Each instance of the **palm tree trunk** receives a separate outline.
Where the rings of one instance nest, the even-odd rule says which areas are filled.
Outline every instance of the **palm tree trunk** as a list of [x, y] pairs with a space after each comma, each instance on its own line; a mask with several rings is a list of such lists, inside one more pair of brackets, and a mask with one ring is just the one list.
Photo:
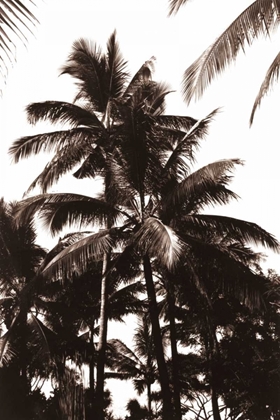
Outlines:
[[95, 419], [104, 420], [104, 382], [105, 374], [104, 376], [105, 365], [107, 336], [108, 318], [108, 286], [107, 288], [108, 277], [106, 274], [110, 257], [110, 254], [105, 254], [103, 261], [102, 275], [101, 288], [101, 303], [100, 310], [99, 339], [97, 357], [97, 380], [95, 396], [95, 411], [96, 415]]
[[152, 415], [151, 400], [151, 385], [149, 381], [148, 380], [147, 387], [147, 394], [148, 410], [148, 420], [151, 420], [152, 419]]
[[94, 403], [95, 392], [94, 369], [94, 324], [94, 320], [93, 322], [90, 329], [90, 336], [91, 352], [90, 356], [89, 373], [89, 390], [91, 413], [91, 418], [95, 417], [94, 416], [94, 409], [93, 411]]
[[211, 399], [213, 415], [213, 420], [221, 420], [218, 402], [218, 396], [216, 386], [216, 367], [215, 367], [218, 351], [214, 328], [212, 324], [211, 317], [206, 315], [207, 324], [209, 332], [208, 340], [206, 340], [206, 350], [208, 363], [209, 375], [209, 382], [211, 395]]
[[168, 281], [170, 282], [166, 282], [166, 286], [168, 309], [168, 314], [170, 326], [170, 339], [171, 345], [172, 367], [172, 371], [173, 393], [173, 397], [175, 412], [175, 420], [182, 420], [181, 405], [180, 392], [181, 390], [179, 376], [178, 360], [177, 341], [176, 336], [175, 313], [175, 308], [174, 289], [172, 281]]
[[169, 420], [173, 419], [173, 414], [171, 397], [171, 393], [169, 385], [169, 380], [167, 368], [165, 361], [163, 349], [161, 332], [159, 322], [159, 316], [153, 279], [151, 265], [149, 257], [146, 254], [143, 258], [144, 271], [149, 305], [149, 313], [152, 326], [152, 330], [157, 362], [159, 373], [159, 377], [161, 388], [162, 397], [163, 405], [163, 415], [162, 420]]

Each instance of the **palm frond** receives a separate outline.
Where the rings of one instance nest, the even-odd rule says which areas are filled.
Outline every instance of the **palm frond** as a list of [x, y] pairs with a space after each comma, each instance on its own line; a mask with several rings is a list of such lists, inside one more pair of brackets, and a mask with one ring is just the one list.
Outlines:
[[26, 158], [34, 154], [35, 155], [41, 152], [50, 152], [59, 150], [67, 145], [74, 145], [78, 143], [89, 144], [89, 145], [95, 142], [97, 136], [100, 132], [90, 128], [84, 127], [80, 127], [72, 129], [39, 134], [20, 138], [13, 142], [12, 146], [9, 149], [9, 154], [13, 155], [13, 160], [16, 164], [21, 159]]
[[102, 123], [94, 113], [88, 107], [78, 106], [74, 104], [66, 102], [56, 101], [44, 101], [46, 102], [33, 103], [29, 104], [26, 108], [27, 115], [29, 123], [33, 125], [40, 121], [48, 121], [53, 124], [58, 123], [65, 124], [69, 124], [72, 128], [76, 128], [79, 126], [86, 126], [92, 128], [105, 129]]
[[183, 245], [182, 243], [176, 234], [170, 227], [163, 224], [160, 220], [153, 217], [149, 217], [144, 222], [136, 234], [134, 239], [139, 252], [143, 255], [147, 254], [158, 259], [161, 263], [171, 269], [177, 261], [183, 250]]
[[[170, 205], [174, 208], [179, 208], [183, 205], [187, 206], [188, 211], [194, 210], [196, 208], [202, 207], [207, 204], [221, 203], [225, 203], [232, 198], [237, 198], [237, 195], [225, 188], [231, 178], [228, 174], [233, 170], [235, 166], [242, 163], [242, 161], [238, 159], [224, 159], [207, 165], [199, 169], [188, 176], [176, 186], [172, 192], [168, 196], [166, 202], [166, 209]], [[191, 208], [188, 207], [188, 202], [191, 206]]]
[[106, 90], [105, 80], [106, 76], [106, 56], [96, 44], [86, 39], [80, 38], [73, 43], [72, 50], [65, 65], [61, 68], [61, 74], [67, 74], [76, 79], [76, 84], [78, 88], [76, 99], [77, 100], [81, 99], [92, 105], [94, 110], [104, 113], [106, 111], [107, 103], [104, 93]]
[[252, 125], [254, 119], [255, 113], [257, 109], [260, 105], [263, 98], [272, 88], [274, 84], [278, 79], [279, 78], [280, 56], [280, 52], [279, 52], [273, 61], [269, 68], [263, 81], [253, 106], [250, 118], [250, 125]]
[[90, 178], [94, 178], [95, 176], [103, 174], [105, 165], [105, 158], [103, 150], [97, 145], [88, 155], [77, 171], [72, 175], [78, 179]]
[[14, 47], [16, 46], [15, 41], [18, 39], [25, 44], [28, 38], [28, 34], [33, 34], [33, 29], [38, 22], [38, 20], [32, 12], [30, 6], [34, 6], [34, 2], [32, 0], [28, 0], [28, 8], [21, 0], [2, 0], [0, 7], [0, 18], [1, 22], [0, 37], [0, 48], [2, 52], [0, 56], [0, 71], [5, 77], [8, 70], [8, 63], [13, 61], [15, 58]]
[[71, 146], [67, 145], [60, 149], [55, 155], [48, 163], [43, 170], [30, 185], [24, 195], [28, 195], [30, 191], [39, 186], [42, 193], [46, 193], [48, 189], [64, 175], [66, 174], [80, 163], [83, 159], [88, 157], [91, 153], [92, 149], [91, 145], [82, 143], [78, 143]]
[[186, 102], [189, 103], [194, 96], [197, 100], [203, 93], [212, 80], [228, 66], [234, 60], [241, 49], [244, 51], [246, 44], [250, 45], [257, 39], [259, 35], [267, 35], [280, 23], [280, 4], [279, 0], [256, 0], [235, 19], [231, 24], [213, 44], [207, 49], [203, 53], [184, 73], [183, 86], [183, 92]]
[[156, 115], [158, 116], [154, 116], [154, 121], [159, 125], [163, 127], [166, 127], [171, 128], [177, 130], [188, 130], [198, 121], [192, 117], [184, 116], [160, 115]]
[[133, 385], [134, 389], [137, 393], [138, 395], [142, 395], [144, 391], [146, 386], [147, 386], [147, 381], [144, 379], [140, 379], [136, 378], [134, 379], [133, 380]]
[[[82, 239], [86, 236], [93, 233], [93, 232], [86, 231], [84, 232], [72, 232], [65, 235], [61, 238], [59, 238], [58, 242], [46, 255], [36, 274], [37, 274], [37, 277], [51, 261], [63, 250], [77, 242], [78, 240]], [[34, 278], [33, 281], [37, 281]]]
[[28, 323], [34, 334], [33, 335], [34, 339], [32, 341], [37, 344], [36, 345], [37, 354], [36, 357], [38, 357], [49, 360], [50, 362], [51, 355], [50, 344], [46, 334], [46, 328], [48, 331], [49, 336], [51, 334], [55, 336], [55, 333], [47, 328], [37, 317], [32, 314], [28, 320]]
[[174, 15], [178, 12], [181, 7], [186, 4], [189, 0], [169, 0], [169, 16]]
[[151, 79], [152, 75], [154, 71], [154, 67], [155, 57], [152, 56], [151, 58], [144, 63], [136, 73], [130, 82], [123, 94], [122, 102], [123, 101], [127, 101], [131, 98], [132, 98], [135, 93], [139, 88], [141, 86], [148, 83]]
[[114, 244], [114, 242], [110, 234], [110, 230], [105, 230], [91, 235], [79, 240], [62, 251], [52, 259], [44, 269], [41, 274], [45, 276], [60, 277], [71, 275], [75, 270], [82, 274], [88, 267], [91, 260], [101, 260], [105, 254], [109, 252]]
[[122, 54], [121, 54], [119, 45], [116, 38], [116, 31], [114, 31], [109, 38], [107, 44], [107, 54], [108, 76], [108, 89], [107, 91], [108, 99], [113, 98], [117, 98], [121, 96], [128, 78], [128, 74], [126, 70], [127, 66], [127, 62], [123, 58]]
[[[183, 134], [182, 131], [176, 133], [172, 132], [168, 133], [171, 135], [171, 142], [174, 136], [175, 143], [173, 147], [172, 146], [172, 151], [166, 162], [164, 166], [164, 171], [168, 173], [168, 172], [176, 178], [179, 179], [187, 175], [190, 168], [188, 163], [194, 161], [194, 149], [199, 146], [199, 141], [207, 134], [209, 125], [218, 111], [219, 110], [215, 110], [204, 118], [198, 121], [194, 119], [194, 124], [188, 128], [188, 132]], [[166, 136], [164, 137], [169, 137], [166, 131], [162, 133]], [[180, 136], [178, 139], [178, 134]]]
[[58, 232], [66, 225], [76, 225], [80, 227], [89, 224], [96, 224], [103, 226], [109, 214], [114, 222], [123, 213], [108, 203], [102, 200], [77, 194], [65, 193], [59, 193], [57, 194], [43, 194], [28, 198], [19, 202], [18, 206], [15, 213], [15, 218], [18, 224], [22, 224], [31, 219], [37, 214], [44, 224], [53, 234]]
[[0, 368], [4, 364], [8, 364], [9, 361], [15, 357], [16, 353], [16, 351], [12, 348], [11, 343], [11, 339], [15, 336], [16, 332], [19, 322], [20, 317], [20, 313], [18, 313], [13, 319], [11, 324], [8, 330], [5, 334], [0, 337]]
[[195, 215], [190, 215], [185, 217], [185, 222], [195, 224], [199, 227], [204, 227], [208, 230], [213, 229], [217, 234], [222, 235], [228, 234], [234, 241], [234, 239], [248, 243], [252, 243], [255, 245], [261, 245], [270, 249], [276, 252], [280, 252], [279, 243], [275, 237], [254, 223], [230, 217], [214, 215], [197, 214]]

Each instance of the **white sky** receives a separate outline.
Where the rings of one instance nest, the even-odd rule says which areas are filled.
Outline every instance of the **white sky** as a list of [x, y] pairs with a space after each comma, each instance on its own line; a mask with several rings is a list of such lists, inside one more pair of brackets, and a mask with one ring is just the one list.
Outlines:
[[[168, 18], [168, 0], [46, 0], [38, 5], [38, 14], [41, 24], [36, 31], [36, 38], [32, 38], [27, 49], [18, 47], [17, 62], [10, 71], [0, 104], [0, 138], [1, 174], [0, 193], [6, 200], [19, 199], [47, 161], [47, 157], [37, 157], [12, 166], [6, 150], [17, 137], [50, 130], [43, 124], [31, 128], [26, 121], [24, 107], [31, 102], [50, 100], [73, 101], [74, 88], [69, 76], [58, 77], [60, 67], [65, 61], [73, 43], [77, 38], [86, 37], [104, 46], [110, 34], [116, 29], [123, 56], [128, 60], [131, 74], [135, 73], [145, 60], [153, 56], [157, 58], [155, 79], [167, 81], [176, 92], [170, 95], [167, 111], [171, 114], [189, 115], [201, 119], [218, 106], [224, 108], [213, 123], [209, 137], [203, 144], [197, 158], [197, 167], [219, 159], [237, 157], [246, 161], [245, 166], [237, 168], [231, 187], [241, 198], [238, 202], [213, 210], [213, 212], [248, 220], [257, 223], [280, 239], [278, 178], [279, 172], [279, 123], [280, 85], [275, 87], [273, 94], [263, 100], [261, 109], [257, 111], [253, 127], [249, 129], [249, 117], [254, 100], [265, 73], [277, 52], [279, 31], [269, 40], [258, 40], [252, 48], [246, 49], [246, 57], [242, 54], [238, 55], [237, 63], [214, 82], [200, 101], [187, 106], [183, 103], [180, 93], [183, 72], [252, 0], [192, 0], [174, 17]], [[81, 181], [70, 178], [56, 186], [53, 191], [81, 191]], [[269, 254], [267, 266], [280, 270], [280, 257]], [[45, 234], [40, 236], [40, 243], [48, 247], [50, 243]], [[89, 184], [85, 184], [85, 193], [90, 195]]]

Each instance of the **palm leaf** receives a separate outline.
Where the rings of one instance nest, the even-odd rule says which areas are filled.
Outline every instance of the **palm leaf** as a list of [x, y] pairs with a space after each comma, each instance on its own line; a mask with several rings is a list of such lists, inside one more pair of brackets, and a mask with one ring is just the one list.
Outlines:
[[214, 215], [197, 214], [186, 216], [184, 219], [186, 228], [191, 225], [204, 228], [208, 230], [212, 229], [217, 234], [222, 235], [227, 234], [233, 239], [247, 243], [252, 243], [255, 245], [261, 245], [270, 249], [276, 252], [280, 252], [279, 243], [275, 237], [254, 223], [241, 220], [229, 217]]
[[[0, 19], [1, 23], [0, 34], [0, 49], [3, 51], [0, 55], [0, 70], [3, 75], [6, 75], [8, 70], [7, 61], [11, 62], [15, 59], [14, 53], [14, 49], [9, 46], [15, 46], [14, 40], [18, 39], [24, 43], [27, 41], [27, 34], [32, 32], [33, 28], [38, 22], [30, 7], [26, 7], [20, 0], [2, 0], [0, 7]], [[29, 0], [27, 5], [33, 6], [35, 2]]]
[[[166, 200], [166, 207], [171, 206], [176, 209], [185, 204], [188, 211], [193, 210], [199, 206], [204, 206], [205, 204], [226, 203], [231, 198], [237, 198], [236, 195], [225, 187], [229, 182], [231, 178], [227, 173], [231, 172], [237, 164], [243, 164], [239, 159], [226, 159], [224, 160], [216, 161], [201, 168], [191, 174], [177, 185], [174, 189], [168, 196]], [[187, 207], [190, 202], [191, 208]]]
[[80, 39], [73, 42], [72, 50], [65, 65], [61, 68], [61, 74], [67, 74], [76, 79], [76, 84], [78, 88], [78, 92], [75, 100], [84, 99], [87, 103], [91, 104], [94, 110], [104, 113], [106, 111], [107, 103], [104, 93], [106, 90], [105, 82], [106, 68], [106, 58], [96, 44], [86, 39]]
[[88, 155], [77, 171], [72, 175], [78, 179], [91, 178], [93, 178], [98, 175], [102, 175], [104, 171], [105, 164], [105, 160], [106, 158], [102, 149], [98, 144]]
[[169, 0], [169, 8], [170, 8], [169, 12], [169, 16], [173, 15], [171, 14], [175, 15], [182, 6], [186, 4], [189, 0]]
[[136, 73], [130, 82], [123, 94], [122, 101], [122, 102], [127, 101], [129, 101], [134, 96], [138, 89], [146, 83], [147, 84], [151, 79], [152, 74], [154, 71], [154, 65], [155, 57], [152, 56], [151, 58], [144, 63]]
[[[180, 133], [183, 137], [181, 139], [177, 140], [171, 154], [170, 155], [164, 166], [164, 171], [169, 173], [178, 178], [185, 176], [189, 170], [189, 166], [188, 162], [194, 160], [194, 148], [198, 147], [200, 138], [201, 139], [207, 134], [209, 125], [218, 111], [219, 110], [215, 110], [204, 118], [198, 121], [194, 119], [194, 124], [188, 128], [188, 132], [184, 134], [180, 131]], [[165, 131], [165, 135], [167, 134]], [[171, 137], [172, 139], [172, 132]]]
[[270, 66], [266, 74], [264, 81], [263, 81], [257, 96], [254, 103], [250, 118], [250, 125], [252, 125], [254, 118], [254, 117], [256, 110], [260, 105], [263, 98], [272, 88], [274, 84], [278, 79], [279, 78], [280, 56], [280, 52], [279, 52]]
[[21, 159], [29, 157], [33, 154], [37, 154], [41, 152], [50, 152], [59, 150], [64, 147], [81, 143], [90, 145], [90, 144], [94, 143], [97, 137], [101, 133], [92, 128], [82, 127], [66, 130], [27, 136], [17, 139], [10, 148], [9, 152], [13, 157], [14, 162], [17, 163]]
[[85, 238], [79, 240], [62, 251], [51, 260], [47, 266], [43, 269], [41, 275], [48, 276], [58, 277], [71, 275], [74, 270], [78, 270], [80, 273], [85, 272], [91, 260], [101, 260], [105, 254], [110, 251], [114, 243], [110, 234], [110, 230], [105, 230], [98, 233], [91, 234]]
[[69, 124], [71, 127], [75, 128], [79, 126], [86, 126], [92, 128], [104, 129], [103, 125], [96, 115], [87, 107], [83, 106], [79, 106], [67, 102], [53, 101], [44, 101], [46, 102], [32, 103], [26, 107], [26, 110], [29, 123], [33, 125], [40, 121], [49, 121], [53, 124], [58, 123], [65, 124]]
[[170, 268], [172, 268], [183, 251], [183, 244], [175, 233], [170, 227], [163, 224], [160, 220], [153, 217], [150, 217], [145, 220], [143, 224], [135, 235], [134, 240], [137, 248], [142, 255], [148, 254], [152, 257], [157, 257], [160, 262]]
[[280, 18], [279, 19], [280, 4], [279, 0], [256, 0], [235, 19], [232, 23], [222, 34], [184, 73], [183, 88], [184, 98], [188, 104], [193, 97], [197, 98], [201, 97], [204, 91], [217, 74], [221, 73], [230, 63], [234, 61], [237, 55], [242, 48], [243, 52], [246, 44], [251, 45], [256, 38], [260, 35], [267, 35], [279, 24]]
[[18, 224], [22, 224], [31, 219], [37, 214], [42, 221], [44, 225], [48, 227], [52, 233], [57, 233], [66, 225], [70, 225], [74, 224], [80, 226], [96, 223], [103, 226], [109, 214], [113, 221], [123, 214], [121, 211], [112, 206], [108, 203], [102, 200], [77, 194], [65, 193], [59, 193], [57, 194], [43, 194], [28, 198], [19, 203], [15, 212], [15, 218]]
[[7, 364], [16, 354], [10, 343], [11, 340], [15, 335], [20, 321], [19, 321], [21, 313], [18, 313], [13, 319], [11, 324], [8, 330], [4, 335], [0, 337], [0, 367], [4, 365], [2, 364]]
[[108, 99], [117, 98], [121, 96], [124, 90], [124, 86], [127, 82], [128, 74], [126, 71], [127, 63], [123, 58], [120, 49], [119, 45], [116, 38], [116, 31], [114, 31], [108, 40], [107, 45], [107, 55], [108, 77], [108, 87], [107, 91]]
[[[32, 190], [38, 186], [40, 187], [42, 193], [46, 193], [49, 188], [63, 176], [79, 164], [83, 159], [88, 157], [92, 152], [92, 146], [88, 144], [80, 143], [72, 145], [67, 145], [62, 148], [55, 155], [45, 167], [43, 170], [30, 185], [25, 193], [25, 194], [29, 194], [31, 190]], [[93, 177], [96, 173], [92, 172]]]

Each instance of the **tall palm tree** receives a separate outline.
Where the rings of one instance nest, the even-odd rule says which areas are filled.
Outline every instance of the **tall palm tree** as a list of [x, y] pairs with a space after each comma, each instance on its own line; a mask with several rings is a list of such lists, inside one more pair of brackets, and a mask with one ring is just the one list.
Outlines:
[[[201, 97], [207, 87], [215, 77], [226, 69], [228, 65], [234, 62], [239, 52], [259, 38], [260, 35], [269, 36], [280, 23], [280, 2], [277, 0], [256, 0], [238, 16], [234, 20], [229, 26], [199, 57], [192, 65], [187, 68], [184, 74], [183, 89], [185, 100], [189, 103], [191, 99]], [[265, 94], [267, 94], [275, 82], [279, 79], [280, 56], [279, 52], [268, 69], [254, 103], [250, 118], [250, 124], [252, 124], [256, 110], [259, 106]], [[188, 0], [170, 0], [170, 14], [176, 13]]]
[[[85, 262], [85, 257], [97, 257], [103, 253], [117, 236], [121, 234], [121, 240], [128, 244], [122, 255], [126, 258], [136, 253], [142, 257], [149, 300], [150, 316], [153, 320], [153, 332], [157, 354], [160, 378], [160, 383], [165, 374], [169, 384], [168, 374], [164, 372], [166, 368], [164, 358], [160, 360], [162, 346], [158, 318], [158, 311], [153, 280], [153, 274], [151, 259], [156, 258], [159, 265], [168, 266], [170, 270], [183, 251], [197, 288], [210, 307], [212, 307], [196, 275], [190, 252], [198, 246], [202, 247], [205, 235], [210, 231], [213, 235], [229, 236], [246, 242], [254, 241], [278, 251], [278, 242], [269, 234], [255, 224], [231, 218], [200, 213], [209, 203], [225, 203], [236, 196], [226, 187], [230, 179], [227, 173], [240, 161], [232, 160], [226, 160], [213, 163], [204, 167], [180, 180], [176, 179], [174, 166], [183, 169], [185, 164], [179, 157], [181, 153], [182, 144], [178, 143], [167, 159], [162, 159], [163, 168], [171, 174], [168, 182], [172, 181], [172, 191], [168, 188], [166, 176], [155, 180], [162, 190], [156, 195], [155, 185], [146, 184], [150, 189], [149, 200], [146, 196], [134, 203], [134, 217], [131, 207], [122, 205], [122, 210], [115, 208], [115, 214], [121, 213], [124, 218], [123, 227], [115, 228], [92, 235], [74, 245], [57, 256], [55, 260], [45, 268], [45, 274], [50, 273], [57, 269], [57, 265], [67, 267], [74, 262], [83, 266]], [[18, 216], [24, 220], [37, 212], [53, 230], [59, 229], [69, 220], [78, 215], [80, 221], [93, 220], [96, 204], [96, 200], [76, 195], [54, 195], [48, 194], [30, 198], [22, 201]], [[131, 184], [135, 175], [131, 173], [131, 160], [128, 154], [122, 156], [124, 164], [118, 170], [118, 179], [122, 179], [121, 188], [125, 188], [126, 196], [133, 196], [135, 189]], [[168, 418], [167, 414], [169, 407], [165, 402], [164, 418]], [[86, 199], [91, 204], [86, 209], [83, 204]], [[217, 248], [216, 243], [214, 248], [222, 254], [223, 247]], [[145, 144], [147, 154], [151, 149], [150, 145]], [[165, 387], [161, 384], [164, 396]], [[116, 155], [117, 162], [120, 157]], [[158, 243], [162, 244], [159, 249]], [[145, 207], [141, 210], [143, 203]], [[144, 218], [138, 216], [142, 214]]]
[[32, 34], [34, 27], [38, 22], [32, 10], [34, 7], [34, 1], [28, 0], [26, 5], [25, 3], [19, 0], [0, 0], [0, 21], [1, 25], [0, 48], [0, 75], [5, 78], [8, 70], [9, 63], [13, 61], [15, 57], [16, 41], [19, 40], [24, 43], [28, 41], [28, 34]]
[[[121, 57], [114, 33], [109, 39], [107, 49], [107, 55], [103, 54], [95, 45], [91, 46], [88, 42], [81, 40], [75, 43], [67, 64], [63, 69], [63, 73], [68, 73], [78, 80], [78, 93], [75, 99], [82, 101], [81, 105], [50, 101], [38, 104], [31, 104], [28, 108], [29, 120], [34, 123], [41, 119], [50, 119], [53, 123], [57, 121], [68, 122], [74, 127], [67, 130], [23, 138], [14, 143], [11, 149], [16, 161], [33, 153], [37, 153], [43, 150], [56, 150], [56, 155], [30, 187], [40, 184], [43, 192], [62, 175], [73, 168], [84, 158], [82, 165], [75, 174], [79, 178], [101, 175], [105, 178], [105, 200], [114, 204], [116, 191], [115, 182], [110, 174], [116, 171], [116, 165], [112, 158], [112, 153], [119, 138], [123, 137], [122, 131], [127, 128], [122, 125], [123, 111], [129, 109], [127, 104], [137, 100], [138, 106], [148, 98], [149, 91], [138, 98], [141, 85], [146, 84], [149, 89], [155, 85], [151, 83], [151, 72], [152, 60], [146, 62], [139, 70], [130, 83], [127, 83], [127, 75], [125, 71], [125, 63]], [[171, 124], [175, 136], [174, 127], [182, 126], [188, 129], [197, 121], [188, 117], [166, 117], [166, 121], [162, 122], [165, 131], [165, 124]], [[104, 365], [106, 334], [106, 321], [105, 316], [100, 336], [100, 379], [97, 384], [103, 384], [102, 374]], [[106, 281], [105, 276], [102, 288], [103, 303], [102, 314], [106, 314]], [[154, 101], [152, 112], [161, 107], [163, 102], [161, 98], [158, 104]], [[100, 214], [99, 221], [105, 221], [109, 215], [105, 216]], [[203, 132], [203, 125], [196, 131]], [[185, 152], [190, 152], [190, 146]], [[108, 255], [105, 262], [108, 264]], [[104, 274], [106, 269], [104, 264]]]
[[[114, 184], [114, 188], [119, 191], [120, 194], [125, 196], [125, 206], [129, 212], [111, 206], [100, 200], [74, 195], [64, 194], [39, 196], [28, 199], [25, 203], [26, 207], [22, 207], [21, 215], [25, 214], [30, 216], [39, 209], [42, 205], [46, 205], [50, 210], [56, 208], [57, 221], [60, 226], [52, 224], [53, 230], [60, 229], [65, 222], [74, 220], [74, 218], [78, 217], [79, 222], [104, 220], [104, 211], [111, 212], [111, 217], [115, 218], [119, 215], [127, 219], [128, 225], [134, 224], [138, 220], [140, 214], [140, 224], [143, 224], [143, 204], [145, 200], [145, 195], [143, 195], [145, 188], [149, 186], [149, 182], [145, 178], [145, 185], [142, 185], [143, 174], [136, 174], [136, 180], [130, 161], [128, 165], [119, 163], [133, 172], [130, 172], [132, 185], [132, 189], [130, 195], [126, 195], [129, 191], [124, 183], [127, 174], [122, 174], [120, 170], [117, 171], [119, 175], [115, 174], [118, 167], [116, 163], [120, 158], [120, 151], [118, 151], [119, 158], [114, 154], [114, 159], [110, 162], [115, 172], [114, 176], [115, 180], [119, 177], [123, 181]], [[152, 104], [155, 110], [151, 121], [154, 121], [152, 129], [157, 130], [158, 135], [170, 136], [172, 143], [176, 142], [178, 138], [182, 140], [188, 133], [188, 138], [181, 142], [173, 153], [172, 159], [170, 160], [168, 166], [172, 161], [174, 166], [179, 164], [182, 156], [192, 156], [192, 149], [197, 143], [200, 136], [204, 134], [211, 118], [207, 118], [201, 121], [197, 124], [194, 124], [194, 120], [187, 117], [156, 116], [156, 111], [158, 107], [154, 97], [150, 94], [149, 89], [144, 95], [138, 90], [135, 95], [129, 98], [129, 102], [136, 101], [136, 113], [140, 111], [140, 117], [142, 118], [141, 108], [144, 104], [145, 107], [149, 106], [153, 111]], [[165, 367], [164, 356], [161, 347], [161, 336], [157, 316], [157, 310], [154, 289], [151, 275], [149, 257], [145, 258], [146, 275], [149, 279], [150, 295], [150, 302], [153, 312], [154, 328], [157, 332], [158, 354], [161, 366], [165, 372], [165, 378], [161, 382], [163, 388], [169, 389], [167, 372]], [[119, 136], [124, 137], [123, 146], [125, 150], [133, 151], [130, 144], [127, 144], [127, 139], [129, 142], [129, 130], [125, 127], [119, 126]], [[110, 242], [106, 237], [108, 230], [96, 235], [88, 241], [99, 238], [99, 253], [100, 251], [100, 245], [107, 250]], [[131, 121], [131, 115], [130, 108], [121, 103], [121, 111], [128, 110], [124, 117], [127, 118], [127, 124], [130, 124], [129, 128], [131, 131], [131, 124], [133, 124], [133, 118]], [[151, 164], [157, 161], [151, 152], [148, 157], [150, 158], [148, 171], [149, 177], [154, 173]], [[133, 197], [139, 189], [139, 185], [141, 190], [140, 209]], [[163, 95], [162, 89], [159, 89], [158, 102], [161, 107]], [[180, 130], [181, 127], [188, 128], [193, 123], [192, 129], [188, 132]], [[137, 163], [139, 156], [135, 155], [132, 160]], [[129, 215], [130, 211], [136, 212], [134, 218]], [[81, 202], [91, 202], [91, 204], [87, 204], [86, 209]], [[167, 154], [172, 148], [170, 143], [167, 147]], [[163, 258], [169, 253], [165, 248], [163, 254]], [[143, 152], [147, 151], [149, 146], [143, 145], [147, 148], [139, 151]], [[136, 141], [142, 141], [141, 137], [136, 136]], [[151, 105], [148, 105], [147, 98], [151, 99]], [[142, 162], [140, 165], [141, 170], [145, 170]], [[170, 396], [164, 400], [167, 405]], [[154, 89], [155, 85], [150, 83], [150, 87]], [[82, 246], [87, 246], [90, 242], [86, 242]], [[151, 225], [151, 232], [154, 228], [153, 223]], [[155, 188], [155, 181], [152, 187], [154, 191]], [[168, 264], [172, 261], [172, 255], [169, 262], [168, 258]], [[168, 124], [173, 127], [168, 129]], [[137, 121], [139, 127], [141, 122]], [[156, 150], [153, 146], [152, 151]], [[137, 183], [140, 179], [141, 184]], [[149, 221], [147, 225], [149, 230]], [[129, 160], [129, 155], [126, 156]], [[167, 237], [167, 242], [170, 240]], [[128, 186], [130, 181], [128, 179]], [[163, 91], [165, 95], [167, 93]]]

